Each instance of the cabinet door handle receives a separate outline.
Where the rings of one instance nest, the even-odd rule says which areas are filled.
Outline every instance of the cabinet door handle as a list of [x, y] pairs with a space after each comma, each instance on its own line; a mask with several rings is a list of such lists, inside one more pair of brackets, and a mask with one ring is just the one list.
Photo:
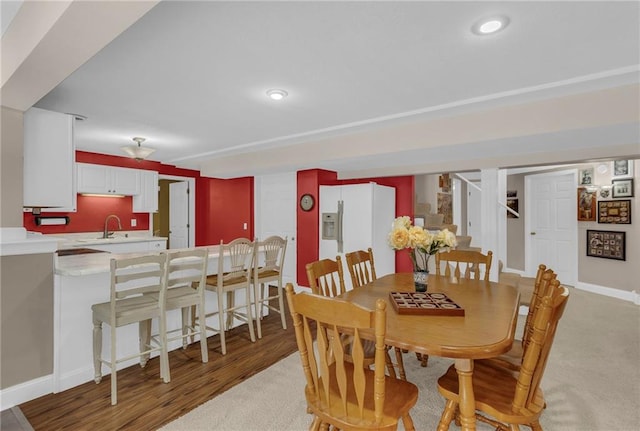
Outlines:
[[530, 235], [536, 235], [536, 232], [530, 232]]

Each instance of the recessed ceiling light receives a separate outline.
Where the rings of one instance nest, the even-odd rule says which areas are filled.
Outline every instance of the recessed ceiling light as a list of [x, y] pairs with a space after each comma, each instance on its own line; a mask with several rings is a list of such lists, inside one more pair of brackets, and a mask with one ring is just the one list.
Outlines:
[[479, 35], [486, 35], [493, 34], [499, 31], [504, 29], [509, 23], [509, 19], [505, 16], [498, 16], [480, 20], [472, 26], [472, 33]]
[[288, 94], [285, 90], [279, 89], [271, 89], [266, 92], [266, 93], [270, 99], [278, 101], [284, 99]]

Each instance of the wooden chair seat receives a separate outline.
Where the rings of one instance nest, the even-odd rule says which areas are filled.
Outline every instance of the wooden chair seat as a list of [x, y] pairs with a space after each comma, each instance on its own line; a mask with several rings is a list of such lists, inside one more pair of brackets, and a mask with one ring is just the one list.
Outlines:
[[[245, 276], [236, 276], [234, 277], [226, 278], [223, 282], [228, 285], [233, 285], [240, 284], [247, 280]], [[206, 278], [206, 284], [212, 286], [216, 286], [218, 283], [218, 276], [219, 275], [216, 274], [212, 275], [208, 275]], [[229, 273], [225, 273], [226, 276]]]
[[[118, 301], [115, 311], [116, 325], [121, 326], [140, 321], [154, 318], [159, 316], [160, 310], [157, 299], [149, 297], [141, 297], [136, 297], [128, 298]], [[92, 305], [92, 310], [95, 317], [103, 321], [107, 321], [110, 319], [111, 307], [111, 302]]]
[[[525, 408], [514, 410], [513, 402], [517, 388], [517, 378], [507, 369], [493, 367], [478, 361], [474, 364], [473, 379], [473, 389], [477, 409], [495, 418], [499, 418], [500, 422], [514, 424], [529, 424], [536, 421], [544, 409], [545, 403], [542, 390], [538, 388], [535, 393], [531, 403]], [[453, 364], [438, 380], [439, 391], [448, 399], [459, 401], [458, 373]]]
[[[364, 412], [360, 429], [367, 429], [366, 424], [375, 424], [374, 429], [385, 430], [397, 430], [398, 412], [409, 411], [416, 403], [418, 396], [418, 389], [415, 385], [404, 380], [392, 379], [385, 379], [385, 393], [390, 394], [402, 394], [402, 396], [385, 397], [382, 420], [377, 424], [374, 416], [375, 408], [375, 401], [373, 391], [365, 392], [363, 407]], [[305, 395], [312, 412], [326, 423], [331, 423], [335, 428], [345, 430], [354, 429], [354, 422], [347, 420], [349, 413], [344, 417], [335, 414], [342, 410], [342, 401], [340, 395], [340, 390], [336, 379], [331, 379], [329, 387], [329, 404], [317, 396], [315, 391], [305, 388]], [[349, 410], [358, 410], [358, 403], [356, 399], [354, 390], [348, 390], [346, 402]], [[374, 387], [375, 372], [371, 370], [364, 369], [365, 386]], [[353, 364], [347, 363], [344, 367], [347, 381], [353, 381]], [[335, 364], [330, 366], [329, 375], [333, 376], [337, 373]], [[324, 384], [321, 376], [318, 385], [323, 388]]]
[[261, 275], [265, 278], [270, 277], [276, 277], [279, 275], [279, 271], [273, 270], [263, 270], [262, 266], [257, 269], [260, 271], [261, 271]]

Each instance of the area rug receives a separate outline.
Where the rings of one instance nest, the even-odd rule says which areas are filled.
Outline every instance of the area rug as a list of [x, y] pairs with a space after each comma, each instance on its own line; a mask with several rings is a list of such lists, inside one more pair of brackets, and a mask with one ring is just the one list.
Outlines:
[[[564, 317], [561, 321], [542, 385], [548, 406], [541, 418], [541, 426], [547, 431], [635, 431], [640, 419], [638, 410], [640, 373], [636, 365], [639, 356], [638, 309], [634, 304], [573, 290]], [[163, 427], [163, 431], [221, 430], [230, 431], [279, 430], [307, 430], [313, 418], [306, 411], [304, 399], [304, 379], [299, 356], [297, 352]], [[414, 354], [408, 353], [403, 356], [407, 378], [420, 388], [419, 400], [411, 412], [416, 430], [435, 430], [445, 402], [437, 391], [436, 380], [453, 362], [449, 359], [430, 357], [428, 367], [421, 367]], [[495, 429], [479, 422], [477, 429], [482, 431]], [[521, 333], [522, 317], [517, 332]], [[453, 423], [450, 430], [458, 429]]]

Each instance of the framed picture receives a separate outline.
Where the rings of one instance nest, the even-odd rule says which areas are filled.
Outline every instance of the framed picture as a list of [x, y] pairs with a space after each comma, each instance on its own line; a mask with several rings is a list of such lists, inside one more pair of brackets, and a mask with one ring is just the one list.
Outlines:
[[590, 168], [580, 169], [579, 172], [579, 184], [582, 185], [592, 185], [593, 183], [594, 173], [594, 169], [595, 168], [591, 167]]
[[623, 224], [631, 224], [631, 200], [612, 200], [607, 201], [598, 201], [598, 223]]
[[619, 179], [612, 181], [612, 197], [615, 198], [634, 197], [633, 190], [633, 179]]
[[577, 211], [578, 209], [577, 218], [578, 221], [596, 221], [596, 200], [597, 190], [593, 188], [582, 187], [578, 187], [577, 192]]
[[626, 233], [624, 232], [593, 230], [586, 230], [586, 236], [587, 256], [612, 259], [625, 261]]
[[[506, 201], [506, 206], [516, 212], [516, 213], [519, 212], [518, 205], [518, 199], [516, 198], [508, 198]], [[519, 218], [519, 216], [515, 215], [507, 210], [507, 218]]]
[[599, 195], [601, 199], [607, 199], [611, 198], [612, 188], [612, 186], [608, 185], [604, 186], [600, 186]]
[[633, 160], [613, 160], [612, 173], [612, 178], [616, 178], [633, 177]]

